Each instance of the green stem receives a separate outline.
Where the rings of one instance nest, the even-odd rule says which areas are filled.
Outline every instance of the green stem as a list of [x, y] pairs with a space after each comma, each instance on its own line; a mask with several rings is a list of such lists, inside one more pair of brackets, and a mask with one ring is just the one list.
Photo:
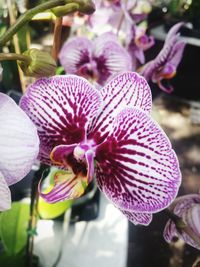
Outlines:
[[50, 0], [35, 7], [27, 11], [17, 19], [16, 23], [9, 28], [0, 38], [0, 47], [1, 47], [7, 43], [13, 36], [15, 34], [27, 23], [37, 14], [44, 11], [58, 6], [65, 5], [65, 4], [70, 1], [60, 0]]
[[31, 61], [31, 58], [29, 56], [20, 54], [12, 53], [0, 53], [0, 61], [7, 60], [17, 60], [25, 62], [28, 66], [29, 65]]

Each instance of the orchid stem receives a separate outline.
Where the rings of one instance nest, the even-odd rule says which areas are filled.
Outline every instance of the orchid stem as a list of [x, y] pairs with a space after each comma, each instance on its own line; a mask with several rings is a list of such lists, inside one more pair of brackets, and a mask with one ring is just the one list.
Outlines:
[[27, 234], [26, 256], [26, 258], [25, 267], [32, 267], [33, 265], [33, 259], [34, 239], [35, 234], [36, 236], [36, 231], [38, 215], [38, 199], [39, 201], [38, 186], [39, 182], [43, 174], [45, 169], [45, 165], [41, 165], [38, 171], [36, 171], [34, 179], [32, 180], [31, 191], [30, 213], [30, 217], [28, 225]]
[[200, 246], [200, 238], [194, 233], [193, 229], [186, 224], [182, 219], [182, 218], [178, 216], [172, 212], [168, 209], [165, 209], [165, 212], [168, 216], [174, 223], [175, 224], [177, 229], [180, 233], [184, 232]]
[[123, 10], [122, 12], [119, 20], [119, 23], [117, 27], [117, 35], [118, 35], [120, 30], [125, 17], [124, 12], [123, 14]]
[[62, 26], [62, 19], [63, 21], [62, 17], [57, 17], [55, 22], [54, 33], [54, 37], [52, 51], [52, 56], [56, 61], [58, 57], [58, 53], [60, 49], [61, 44], [61, 40]]
[[31, 60], [31, 58], [29, 56], [20, 54], [12, 53], [0, 53], [0, 61], [7, 60], [17, 60], [25, 62], [25, 63], [30, 64]]
[[[121, 14], [119, 20], [119, 22], [117, 28], [117, 35], [119, 35], [119, 32], [120, 30], [125, 17], [125, 14], [123, 9], [122, 8]], [[129, 0], [125, 0], [124, 2], [125, 8], [126, 8], [128, 1]]]
[[[13, 6], [13, 2], [11, 0], [7, 0], [8, 12], [9, 12], [10, 24], [12, 28], [12, 25], [15, 25], [16, 21], [16, 15], [13, 9], [14, 8]], [[17, 65], [19, 76], [21, 87], [23, 93], [25, 92], [25, 88], [26, 88], [24, 76], [23, 72], [18, 65]], [[21, 52], [19, 42], [18, 36], [17, 34], [13, 36], [13, 41], [15, 52], [16, 53], [20, 54]]]
[[7, 43], [13, 36], [15, 34], [27, 23], [37, 14], [44, 11], [58, 6], [65, 5], [67, 1], [63, 0], [51, 0], [46, 2], [45, 2], [33, 8], [28, 10], [17, 19], [15, 24], [12, 25], [0, 38], [0, 47], [1, 47]]

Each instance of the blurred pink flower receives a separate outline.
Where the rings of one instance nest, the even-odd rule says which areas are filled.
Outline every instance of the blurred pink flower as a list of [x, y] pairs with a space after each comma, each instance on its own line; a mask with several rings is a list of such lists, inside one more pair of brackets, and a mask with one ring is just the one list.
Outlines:
[[183, 23], [180, 22], [173, 26], [168, 33], [166, 38], [165, 43], [162, 49], [155, 59], [142, 66], [140, 70], [140, 74], [145, 77], [145, 78], [148, 82], [150, 79], [153, 83], [157, 83], [160, 89], [170, 94], [173, 90], [172, 86], [166, 87], [162, 84], [162, 80], [167, 79], [167, 80], [172, 78], [176, 75], [176, 71], [179, 64], [182, 58], [185, 46], [185, 43], [179, 38], [179, 34], [177, 34], [178, 31], [183, 24]]
[[138, 65], [138, 60], [140, 64], [144, 64], [145, 62], [145, 58], [144, 51], [145, 51], [152, 47], [155, 43], [154, 39], [152, 36], [148, 36], [146, 33], [146, 29], [133, 25], [131, 28], [130, 40], [128, 42], [128, 50], [133, 60], [133, 65], [135, 69], [136, 69]]
[[116, 36], [112, 33], [105, 33], [97, 38], [93, 41], [91, 41], [85, 37], [75, 37], [65, 43], [62, 48], [59, 55], [59, 59], [66, 72], [70, 74], [76, 74], [84, 77], [90, 79], [94, 80], [101, 85], [102, 85], [112, 76], [122, 71], [128, 71], [132, 69], [131, 57], [127, 51], [121, 45], [118, 41]]

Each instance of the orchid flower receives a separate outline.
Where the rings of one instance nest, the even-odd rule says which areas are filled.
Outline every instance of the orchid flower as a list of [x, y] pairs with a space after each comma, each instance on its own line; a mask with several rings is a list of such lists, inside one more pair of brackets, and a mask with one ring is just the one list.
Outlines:
[[199, 241], [199, 243], [195, 240], [185, 232], [178, 229], [177, 228], [174, 222], [170, 219], [167, 223], [164, 230], [164, 237], [167, 242], [171, 242], [172, 241], [174, 237], [178, 237], [182, 239], [188, 244], [198, 249], [200, 249], [200, 194], [191, 194], [189, 195], [183, 196], [176, 199], [170, 209], [173, 213], [182, 218], [183, 222], [188, 226], [190, 227], [194, 234], [194, 236], [198, 237]]
[[173, 89], [170, 85], [167, 89], [162, 83], [162, 79], [169, 79], [173, 78], [176, 74], [176, 70], [182, 58], [184, 49], [185, 47], [185, 43], [177, 37], [180, 35], [176, 33], [178, 32], [178, 31], [183, 24], [184, 23], [178, 23], [172, 27], [168, 33], [165, 42], [164, 46], [160, 52], [155, 59], [149, 62], [140, 69], [140, 74], [145, 77], [147, 81], [151, 80], [153, 83], [157, 83], [160, 89], [170, 94], [173, 90]]
[[140, 64], [144, 64], [145, 62], [145, 58], [144, 51], [145, 51], [153, 46], [155, 42], [154, 43], [154, 39], [152, 36], [148, 36], [145, 29], [140, 27], [136, 27], [136, 25], [133, 25], [131, 29], [131, 37], [129, 42], [128, 43], [128, 50], [131, 55], [134, 62], [134, 65], [136, 69], [137, 63], [138, 60]]
[[114, 34], [110, 33], [105, 33], [92, 42], [88, 39], [84, 37], [76, 37], [66, 42], [62, 48], [60, 52], [59, 57], [61, 63], [67, 73], [72, 74], [77, 74], [84, 77], [92, 79], [96, 81], [101, 85], [103, 85], [107, 79], [116, 74], [124, 70], [131, 70], [131, 58], [127, 51], [118, 43], [117, 38]]
[[95, 89], [86, 79], [73, 75], [56, 76], [37, 80], [34, 84], [30, 85], [21, 100], [20, 106], [36, 125], [41, 143], [40, 148], [39, 159], [43, 162], [50, 165], [57, 165], [69, 171], [65, 173], [62, 169], [54, 176], [55, 182], [54, 188], [48, 193], [40, 193], [47, 202], [52, 203], [66, 199], [77, 198], [83, 194], [86, 187], [95, 176], [99, 189], [134, 223], [148, 225], [152, 219], [152, 214], [158, 212], [168, 206], [176, 196], [180, 184], [181, 178], [178, 161], [176, 156], [167, 137], [160, 127], [151, 118], [149, 114], [152, 104], [151, 91], [144, 78], [133, 72], [126, 72], [118, 75], [111, 80], [100, 90]]
[[35, 126], [29, 118], [15, 103], [11, 98], [4, 94], [0, 92], [0, 122], [1, 126], [0, 137], [0, 152], [1, 156], [0, 161], [0, 193], [1, 197], [0, 202], [0, 211], [3, 211], [9, 209], [11, 205], [11, 200], [10, 191], [8, 187], [24, 178], [31, 168], [35, 159], [36, 159], [39, 151], [39, 139], [37, 134], [37, 130]]
[[106, 31], [114, 31], [115, 32], [121, 30], [127, 37], [127, 32], [129, 32], [131, 27], [136, 23], [138, 23], [147, 18], [147, 15], [150, 11], [150, 4], [146, 1], [131, 0], [127, 1], [115, 0], [113, 1], [97, 1], [96, 5], [97, 9], [92, 15], [88, 17], [88, 26], [90, 26], [90, 30], [94, 32], [99, 36], [99, 32]]

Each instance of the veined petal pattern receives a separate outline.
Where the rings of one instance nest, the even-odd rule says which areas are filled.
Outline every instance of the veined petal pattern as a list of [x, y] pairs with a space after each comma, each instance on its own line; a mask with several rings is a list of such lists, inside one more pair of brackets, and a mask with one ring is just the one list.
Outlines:
[[112, 129], [112, 124], [115, 118], [119, 112], [123, 109], [127, 107], [134, 107], [139, 108], [143, 110], [148, 113], [151, 109], [152, 105], [151, 91], [145, 79], [136, 73], [132, 72], [126, 72], [118, 75], [114, 78], [100, 91], [104, 105], [102, 109], [98, 115], [93, 119], [89, 127], [88, 138], [92, 138], [98, 143], [104, 141], [108, 134]]
[[168, 206], [176, 196], [181, 180], [181, 176], [178, 162], [176, 156], [166, 135], [156, 123], [145, 113], [141, 110], [128, 108], [119, 113], [114, 123], [112, 131], [105, 142], [98, 147], [96, 152], [97, 166], [97, 181], [101, 190], [106, 194], [109, 199], [113, 201], [118, 208], [135, 212], [148, 213], [154, 213], [159, 211]]
[[55, 146], [71, 144], [80, 142], [86, 139], [86, 131], [88, 123], [97, 113], [101, 105], [101, 97], [99, 93], [86, 79], [72, 75], [66, 75], [64, 76], [56, 76], [49, 78], [43, 78], [38, 80], [28, 88], [26, 95], [23, 96], [20, 104], [22, 108], [28, 115], [35, 124], [37, 128], [41, 143], [40, 150], [44, 154], [49, 154]]

